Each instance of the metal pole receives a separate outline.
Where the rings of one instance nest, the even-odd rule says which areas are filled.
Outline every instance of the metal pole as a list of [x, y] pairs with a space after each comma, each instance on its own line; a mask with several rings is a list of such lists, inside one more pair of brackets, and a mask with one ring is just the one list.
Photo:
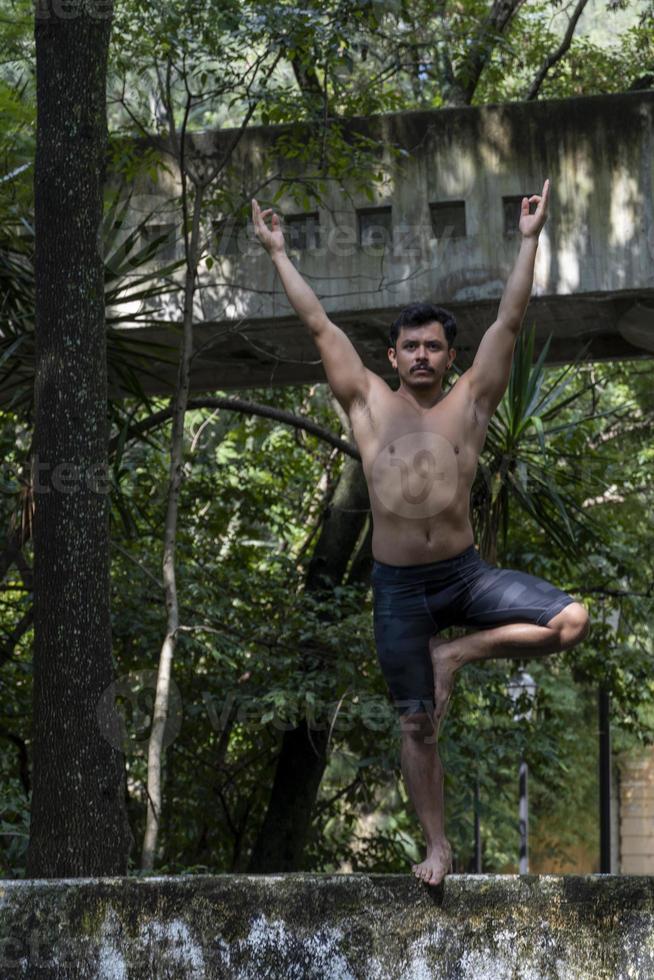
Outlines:
[[[528, 843], [528, 766], [522, 753], [519, 771], [519, 834], [520, 838], [519, 853], [519, 874], [529, 874]], [[527, 695], [529, 703], [533, 705], [538, 687], [532, 676], [520, 668], [510, 682], [508, 688], [509, 695], [516, 704], [522, 695]], [[530, 719], [532, 715], [532, 706], [525, 710], [514, 711], [514, 720]]]
[[474, 852], [473, 861], [474, 873], [480, 874], [482, 870], [481, 840], [479, 810], [479, 781], [476, 777], [474, 788]]
[[519, 776], [519, 823], [520, 839], [519, 862], [519, 874], [529, 874], [528, 843], [528, 766], [526, 761], [522, 758], [520, 763]]
[[612, 870], [611, 865], [611, 749], [610, 726], [610, 694], [601, 684], [598, 691], [599, 736], [599, 784], [600, 806], [600, 874], [610, 874]]

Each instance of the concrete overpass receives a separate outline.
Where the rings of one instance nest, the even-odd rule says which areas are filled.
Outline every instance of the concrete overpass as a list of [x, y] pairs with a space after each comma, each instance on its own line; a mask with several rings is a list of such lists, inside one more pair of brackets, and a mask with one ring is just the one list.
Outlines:
[[[257, 186], [260, 201], [271, 201], [281, 176], [297, 175], [296, 191], [304, 191], [303, 177], [323, 181], [322, 197], [298, 203], [287, 192], [276, 205], [288, 222], [294, 261], [322, 299], [329, 316], [346, 330], [369, 368], [392, 378], [386, 355], [388, 327], [398, 310], [412, 300], [427, 299], [453, 309], [459, 321], [459, 363], [468, 364], [494, 313], [519, 245], [515, 232], [519, 197], [539, 191], [546, 175], [553, 181], [550, 219], [541, 238], [532, 300], [525, 323], [536, 323], [539, 345], [552, 333], [551, 361], [569, 361], [587, 342], [593, 359], [635, 358], [654, 354], [654, 179], [652, 175], [654, 91], [618, 95], [393, 114], [347, 121], [346, 139], [361, 137], [374, 141], [383, 182], [358, 186], [353, 176], [334, 180], [313, 161], [285, 160], [281, 147], [291, 127], [257, 127], [246, 131], [225, 184], [237, 201], [245, 201]], [[208, 228], [213, 228], [212, 268], [202, 265], [196, 317], [192, 390], [232, 389], [325, 380], [311, 340], [290, 309], [271, 264], [247, 228], [223, 224], [221, 213], [206, 214]], [[174, 172], [153, 186], [136, 186], [133, 217], [160, 208], [152, 224], [170, 230], [172, 251], [181, 254], [177, 236], [180, 220], [172, 202], [179, 186]], [[197, 149], [209, 156], [223, 152], [234, 132], [223, 131], [196, 136]], [[174, 366], [151, 362], [156, 378], [144, 379], [146, 390], [163, 391], [175, 379]], [[138, 334], [174, 346], [177, 341], [168, 329], [145, 329]], [[165, 318], [179, 322], [181, 313], [173, 306], [161, 310]]]

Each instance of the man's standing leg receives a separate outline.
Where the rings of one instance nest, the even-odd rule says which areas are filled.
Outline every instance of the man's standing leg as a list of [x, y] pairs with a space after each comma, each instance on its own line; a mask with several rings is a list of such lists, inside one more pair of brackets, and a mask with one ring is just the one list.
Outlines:
[[400, 716], [402, 732], [401, 762], [404, 781], [426, 838], [427, 855], [424, 861], [412, 867], [415, 875], [431, 885], [437, 885], [451, 868], [451, 848], [445, 836], [444, 823], [444, 808], [443, 769], [438, 750], [437, 738], [447, 709], [456, 671], [467, 662], [492, 657], [529, 657], [545, 655], [574, 647], [587, 635], [589, 626], [587, 612], [581, 604], [572, 602], [543, 626], [521, 623], [483, 630], [452, 641], [434, 637], [430, 642], [430, 651], [434, 672], [434, 698], [436, 707], [433, 716], [427, 713]]
[[431, 885], [437, 885], [450, 870], [452, 858], [451, 847], [445, 836], [444, 823], [444, 773], [438, 750], [438, 734], [433, 717], [428, 713], [400, 715], [401, 733], [401, 768], [407, 791], [415, 809], [426, 840], [427, 854], [425, 860], [411, 867], [415, 875]]

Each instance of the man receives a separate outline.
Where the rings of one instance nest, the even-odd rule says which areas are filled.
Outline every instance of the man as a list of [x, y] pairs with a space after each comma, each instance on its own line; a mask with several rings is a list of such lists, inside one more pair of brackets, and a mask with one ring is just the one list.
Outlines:
[[[380, 665], [400, 717], [402, 774], [426, 838], [427, 858], [412, 869], [416, 877], [436, 886], [451, 868], [451, 849], [444, 832], [443, 773], [436, 742], [457, 669], [469, 662], [490, 657], [530, 657], [570, 649], [588, 634], [588, 616], [585, 608], [566, 593], [531, 575], [494, 567], [481, 560], [474, 546], [469, 513], [471, 487], [489, 421], [507, 388], [514, 348], [531, 292], [538, 239], [547, 216], [549, 181], [545, 181], [542, 193], [522, 200], [519, 228], [522, 237], [519, 254], [504, 291], [496, 319], [483, 336], [472, 365], [446, 393], [442, 383], [454, 359], [455, 319], [447, 310], [422, 303], [406, 307], [392, 326], [388, 356], [401, 382], [396, 392], [364, 365], [347, 335], [330, 321], [317, 298], [286, 255], [279, 216], [251, 202], [255, 233], [274, 263], [291, 305], [314, 337], [332, 392], [348, 413], [369, 488], [373, 525], [372, 547], [375, 638]], [[473, 627], [475, 631], [447, 642], [436, 634], [451, 625]]]

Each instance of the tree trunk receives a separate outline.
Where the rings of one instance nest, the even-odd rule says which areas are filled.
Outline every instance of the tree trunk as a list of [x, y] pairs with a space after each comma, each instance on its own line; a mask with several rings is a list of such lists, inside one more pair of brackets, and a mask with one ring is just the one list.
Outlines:
[[[249, 871], [262, 873], [299, 870], [302, 866], [304, 850], [308, 839], [312, 814], [327, 760], [326, 747], [328, 733], [326, 729], [310, 729], [306, 718], [298, 726], [284, 733], [268, 808], [250, 858]], [[307, 573], [306, 591], [327, 596], [332, 589], [343, 581], [350, 558], [357, 544], [369, 510], [368, 492], [361, 463], [347, 457], [333, 499], [325, 516], [321, 533]], [[319, 663], [318, 670], [326, 666]]]
[[31, 877], [64, 877], [125, 874], [131, 840], [124, 797], [124, 762], [120, 747], [103, 736], [97, 715], [101, 696], [112, 683], [109, 570], [109, 498], [107, 474], [107, 387], [103, 284], [104, 273], [100, 239], [106, 145], [105, 85], [111, 11], [108, 3], [97, 9], [72, 0], [60, 17], [61, 5], [43, 3], [36, 9], [37, 137], [35, 173], [36, 276], [36, 335], [34, 479], [34, 589], [33, 792], [27, 874]]
[[184, 429], [190, 386], [190, 370], [193, 345], [193, 310], [200, 244], [201, 218], [205, 190], [203, 185], [196, 185], [193, 206], [192, 228], [187, 256], [183, 332], [176, 390], [172, 410], [173, 419], [163, 557], [163, 578], [167, 616], [166, 631], [159, 657], [154, 708], [148, 751], [146, 824], [141, 857], [141, 870], [153, 870], [162, 812], [162, 768], [167, 724], [173, 661], [179, 628], [179, 606], [177, 588], [175, 556], [184, 449]]

